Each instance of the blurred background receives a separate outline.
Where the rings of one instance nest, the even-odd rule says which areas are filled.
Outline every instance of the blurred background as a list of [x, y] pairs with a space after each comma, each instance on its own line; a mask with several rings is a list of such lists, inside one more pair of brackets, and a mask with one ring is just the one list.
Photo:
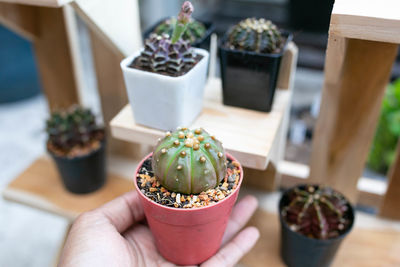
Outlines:
[[[294, 35], [294, 40], [299, 48], [298, 67], [295, 78], [294, 93], [290, 117], [290, 123], [285, 154], [285, 161], [307, 165], [310, 157], [312, 135], [318, 114], [320, 94], [323, 84], [323, 71], [328, 34], [329, 20], [334, 0], [192, 0], [196, 10], [195, 17], [205, 21], [211, 21], [215, 23], [217, 35], [221, 36], [228, 27], [247, 17], [263, 17], [271, 20], [282, 28], [291, 30]], [[45, 141], [44, 122], [50, 113], [43, 95], [32, 44], [0, 24], [0, 191], [36, 158], [45, 153]], [[0, 198], [0, 266], [49, 266], [53, 260], [63, 236], [67, 222], [63, 218], [13, 203], [7, 202]], [[387, 170], [394, 159], [395, 148], [400, 132], [400, 82], [394, 82], [400, 75], [400, 56], [391, 75], [392, 85], [388, 86], [388, 96], [385, 100], [377, 132], [364, 173], [365, 177], [379, 181], [385, 181]], [[144, 31], [162, 18], [177, 14], [182, 2], [177, 0], [139, 0], [141, 30]], [[85, 75], [87, 75], [85, 105], [91, 107], [97, 115], [101, 113], [101, 107], [96, 91], [96, 81], [91, 69], [93, 62], [90, 51], [91, 47], [85, 24], [77, 17], [79, 31], [84, 58]], [[399, 97], [394, 105], [390, 100], [390, 96]], [[374, 214], [374, 209], [364, 209]]]

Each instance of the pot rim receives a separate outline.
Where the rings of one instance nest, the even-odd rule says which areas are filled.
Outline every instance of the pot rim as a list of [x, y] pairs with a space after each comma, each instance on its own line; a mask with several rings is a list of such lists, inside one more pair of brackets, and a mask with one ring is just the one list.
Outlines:
[[71, 161], [85, 159], [83, 158], [87, 158], [96, 153], [102, 149], [105, 148], [106, 141], [106, 137], [105, 134], [102, 140], [100, 140], [100, 145], [98, 149], [93, 150], [86, 154], [73, 157], [63, 156], [56, 155], [53, 151], [50, 151], [47, 147], [49, 140], [46, 141], [46, 149], [49, 154], [53, 157], [59, 159], [66, 159]]
[[153, 151], [151, 153], [144, 157], [138, 165], [135, 171], [134, 178], [134, 182], [135, 188], [142, 197], [144, 199], [149, 203], [156, 206], [169, 210], [179, 212], [190, 212], [204, 210], [215, 207], [216, 206], [226, 201], [233, 196], [236, 191], [240, 189], [243, 179], [243, 170], [242, 166], [239, 161], [238, 161], [230, 154], [226, 152], [225, 151], [227, 158], [228, 158], [239, 163], [240, 175], [240, 179], [236, 189], [230, 193], [230, 195], [222, 200], [219, 201], [215, 204], [207, 206], [196, 208], [191, 208], [185, 209], [181, 208], [169, 207], [162, 205], [153, 201], [143, 194], [137, 184], [137, 173], [138, 175], [140, 169], [144, 162], [146, 160], [153, 155]]
[[133, 61], [136, 57], [138, 57], [143, 50], [143, 46], [140, 49], [133, 53], [129, 56], [125, 58], [120, 62], [120, 66], [121, 68], [124, 72], [133, 73], [143, 73], [146, 75], [151, 76], [155, 78], [160, 78], [168, 80], [175, 80], [175, 81], [184, 79], [188, 75], [192, 73], [194, 69], [198, 68], [199, 66], [200, 65], [204, 63], [204, 60], [208, 61], [209, 56], [209, 52], [207, 50], [200, 48], [193, 48], [194, 51], [198, 54], [202, 56], [202, 57], [198, 63], [187, 72], [185, 74], [175, 77], [157, 73], [147, 71], [129, 67], [129, 66]]
[[[194, 18], [196, 20], [202, 23], [203, 23], [206, 28], [206, 31], [204, 35], [200, 39], [189, 45], [191, 45], [191, 47], [195, 48], [207, 39], [215, 30], [215, 24], [211, 21], [204, 20], [200, 19]], [[148, 38], [153, 31], [163, 22], [168, 19], [169, 19], [176, 16], [167, 16], [159, 20], [145, 31], [143, 34], [143, 39], [144, 39]]]
[[[326, 243], [330, 243], [336, 240], [342, 239], [349, 234], [349, 233], [352, 229], [354, 225], [355, 219], [355, 211], [353, 206], [343, 194], [336, 190], [335, 191], [339, 193], [343, 196], [347, 203], [347, 205], [350, 209], [351, 214], [351, 219], [350, 226], [342, 233], [338, 236], [333, 238], [325, 239], [318, 239], [309, 237], [297, 232], [292, 230], [282, 216], [282, 213], [283, 203], [282, 203], [284, 196], [292, 190], [299, 187], [308, 185], [310, 184], [299, 184], [297, 185], [289, 188], [284, 191], [281, 196], [278, 205], [279, 218], [282, 226], [286, 228], [292, 233], [304, 240], [310, 241], [311, 242]], [[322, 184], [311, 184], [320, 186]]]
[[282, 35], [286, 36], [286, 40], [280, 53], [260, 53], [252, 51], [241, 50], [226, 48], [224, 45], [226, 41], [229, 30], [234, 26], [231, 26], [224, 34], [222, 38], [221, 37], [218, 43], [218, 49], [223, 51], [235, 53], [255, 56], [266, 57], [272, 57], [276, 58], [278, 57], [282, 57], [285, 52], [287, 49], [288, 44], [292, 41], [293, 37], [293, 34], [289, 31], [285, 30], [281, 30]]

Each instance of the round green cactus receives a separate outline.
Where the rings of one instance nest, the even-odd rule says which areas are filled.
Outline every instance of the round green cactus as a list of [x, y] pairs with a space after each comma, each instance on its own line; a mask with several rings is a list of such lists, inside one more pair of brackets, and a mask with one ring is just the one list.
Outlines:
[[217, 186], [225, 176], [226, 172], [226, 157], [221, 142], [217, 140], [203, 129], [192, 130], [185, 128], [179, 128], [174, 133], [167, 132], [165, 138], [159, 141], [153, 154], [152, 163], [154, 174], [162, 185], [169, 190], [186, 194], [197, 194]]
[[248, 18], [241, 21], [230, 30], [228, 34], [228, 45], [231, 49], [251, 51], [259, 53], [278, 53], [280, 52], [283, 41], [282, 35], [276, 25], [269, 20], [252, 18]]

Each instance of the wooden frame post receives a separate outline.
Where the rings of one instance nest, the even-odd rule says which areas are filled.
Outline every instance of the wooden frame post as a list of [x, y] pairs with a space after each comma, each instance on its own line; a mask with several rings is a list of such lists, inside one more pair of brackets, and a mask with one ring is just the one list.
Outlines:
[[310, 182], [327, 184], [340, 191], [354, 203], [357, 199], [357, 183], [362, 172], [379, 117], [382, 98], [390, 76], [392, 65], [397, 54], [397, 45], [395, 44], [355, 39], [348, 39], [331, 35], [329, 39], [325, 70], [326, 75], [321, 104], [321, 108], [314, 136], [311, 159]]

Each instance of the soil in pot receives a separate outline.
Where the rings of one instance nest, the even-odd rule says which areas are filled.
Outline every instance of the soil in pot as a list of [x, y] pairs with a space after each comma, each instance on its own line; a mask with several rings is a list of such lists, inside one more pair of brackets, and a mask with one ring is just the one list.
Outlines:
[[281, 255], [285, 263], [289, 266], [304, 266], [311, 267], [330, 266], [334, 258], [335, 254], [343, 239], [351, 229], [354, 221], [354, 212], [351, 204], [347, 201], [343, 195], [329, 188], [316, 185], [302, 185], [288, 190], [283, 194], [279, 204], [280, 218], [282, 231], [281, 246]]
[[135, 186], [140, 193], [139, 195], [143, 206], [147, 221], [155, 239], [157, 248], [162, 256], [169, 261], [178, 265], [197, 265], [203, 262], [216, 253], [220, 247], [222, 238], [231, 212], [237, 198], [243, 176], [242, 169], [238, 162], [231, 156], [227, 155], [229, 173], [217, 188], [206, 191], [197, 195], [178, 194], [173, 192], [165, 191], [162, 187], [158, 186], [156, 180], [151, 179], [154, 177], [150, 164], [151, 154], [139, 164], [136, 171]]

